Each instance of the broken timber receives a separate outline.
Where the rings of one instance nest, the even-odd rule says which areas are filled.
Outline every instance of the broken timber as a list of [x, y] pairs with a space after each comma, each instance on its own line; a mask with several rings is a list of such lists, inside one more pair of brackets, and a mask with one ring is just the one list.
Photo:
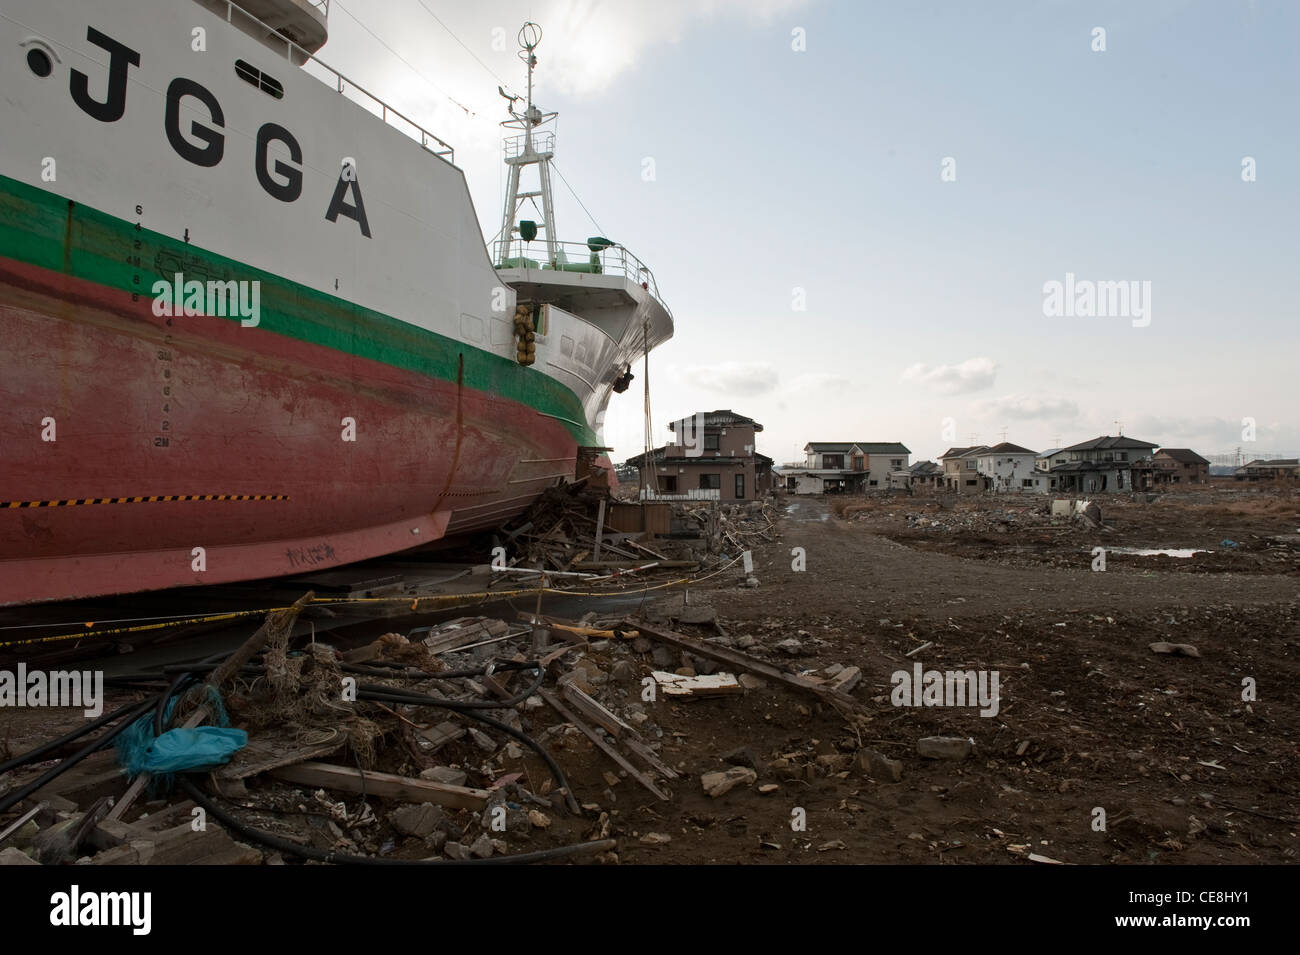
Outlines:
[[712, 644], [669, 630], [652, 627], [642, 622], [629, 619], [626, 625], [639, 629], [642, 635], [688, 651], [694, 655], [724, 663], [739, 670], [751, 672], [810, 694], [846, 712], [864, 712], [864, 707], [859, 701], [845, 692], [839, 691], [805, 678], [787, 673], [772, 665], [740, 651]]
[[582, 721], [564, 705], [552, 691], [543, 688], [538, 690], [539, 695], [564, 719], [573, 725], [586, 736], [607, 756], [623, 769], [642, 786], [662, 801], [669, 801], [671, 797], [656, 785], [654, 781], [637, 769], [616, 749]]
[[596, 723], [613, 736], [618, 737], [625, 732], [632, 734], [634, 730], [613, 713], [572, 682], [564, 682], [561, 687], [561, 691], [566, 700], [585, 717]]
[[486, 806], [490, 793], [484, 790], [445, 784], [432, 781], [373, 771], [360, 772], [356, 768], [313, 762], [306, 762], [295, 765], [280, 767], [270, 771], [271, 776], [288, 782], [338, 791], [392, 798], [418, 803], [428, 802], [445, 807], [478, 811]]

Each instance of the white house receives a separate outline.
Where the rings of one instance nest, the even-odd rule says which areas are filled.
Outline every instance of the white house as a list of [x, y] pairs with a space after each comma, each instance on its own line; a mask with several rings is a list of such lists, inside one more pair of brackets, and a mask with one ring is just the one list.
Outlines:
[[833, 481], [836, 489], [851, 493], [888, 488], [891, 481], [890, 474], [906, 471], [909, 465], [910, 449], [898, 442], [860, 442], [810, 442], [804, 448], [806, 456], [805, 468], [809, 471], [820, 472], [829, 481]]
[[985, 486], [994, 492], [1044, 492], [1048, 490], [1047, 481], [1042, 474], [1036, 471], [1036, 452], [1008, 442], [1004, 442], [997, 445], [979, 449], [976, 458], [976, 472], [987, 480]]

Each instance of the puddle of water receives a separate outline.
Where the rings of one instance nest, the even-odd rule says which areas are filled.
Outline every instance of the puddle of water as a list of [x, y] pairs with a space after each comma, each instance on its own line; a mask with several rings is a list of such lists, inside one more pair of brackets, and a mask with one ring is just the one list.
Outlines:
[[1211, 551], [1207, 549], [1177, 548], [1145, 548], [1123, 547], [1108, 548], [1113, 553], [1129, 554], [1140, 556], [1152, 556], [1161, 555], [1179, 558], [1189, 558], [1198, 553], [1210, 553]]

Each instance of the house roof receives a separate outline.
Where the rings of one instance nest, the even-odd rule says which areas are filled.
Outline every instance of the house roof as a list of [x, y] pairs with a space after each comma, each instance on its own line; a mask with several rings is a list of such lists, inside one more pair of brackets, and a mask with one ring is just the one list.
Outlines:
[[1156, 444], [1121, 435], [1119, 436], [1103, 436], [1071, 446], [1059, 449], [1063, 451], [1108, 450], [1147, 450], [1157, 448]]
[[859, 448], [864, 454], [901, 454], [910, 455], [910, 449], [898, 442], [877, 442], [860, 441], [856, 442], [810, 442], [804, 447], [805, 452], [820, 453], [847, 453], [854, 448]]
[[997, 445], [984, 449], [984, 454], [1021, 454], [1036, 455], [1036, 452], [1008, 442], [1003, 442]]
[[[763, 426], [752, 419], [736, 413], [729, 409], [721, 409], [708, 412], [695, 412], [704, 416], [704, 427], [708, 428], [744, 425], [753, 425], [755, 432], [763, 431]], [[676, 420], [668, 424], [669, 429], [675, 431]]]
[[1051, 473], [1066, 472], [1091, 471], [1132, 470], [1127, 462], [1074, 461], [1061, 464], [1051, 469]]
[[980, 452], [987, 450], [987, 446], [958, 447], [951, 448], [939, 457], [943, 460], [954, 457], [963, 457], [972, 455], [973, 453]]
[[914, 476], [919, 476], [938, 473], [943, 469], [937, 464], [928, 460], [924, 460], [913, 463], [907, 471]]
[[1249, 462], [1241, 467], [1243, 468], [1254, 467], [1294, 467], [1300, 464], [1300, 459], [1293, 458], [1291, 459], [1277, 459], [1263, 460], [1257, 459]]
[[805, 452], [822, 453], [828, 452], [833, 453], [846, 453], [854, 446], [851, 442], [810, 442], [804, 446]]
[[1049, 457], [1059, 452], [1064, 449], [1058, 448], [1051, 448], [1038, 453], [1036, 456], [1040, 458], [1045, 457]]
[[[708, 455], [673, 457], [670, 465], [674, 467], [686, 466], [742, 463], [748, 460], [750, 456], [722, 456], [712, 454]], [[668, 463], [665, 445], [652, 450], [653, 459], [656, 464]], [[645, 453], [625, 459], [624, 466], [633, 467], [641, 467], [644, 463]], [[752, 457], [759, 466], [770, 467], [773, 462], [772, 458], [755, 452]]]
[[1180, 463], [1187, 465], [1198, 464], [1208, 465], [1210, 462], [1205, 458], [1190, 449], [1184, 448], [1161, 448], [1157, 453], [1171, 458]]

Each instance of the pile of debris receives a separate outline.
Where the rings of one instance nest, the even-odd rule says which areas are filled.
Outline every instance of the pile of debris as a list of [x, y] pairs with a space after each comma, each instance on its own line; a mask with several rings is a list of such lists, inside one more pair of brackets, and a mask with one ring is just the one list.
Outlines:
[[[447, 863], [526, 862], [568, 859], [617, 863], [617, 785], [626, 780], [660, 801], [669, 801], [682, 774], [664, 760], [665, 731], [656, 721], [673, 712], [646, 702], [648, 685], [671, 702], [734, 696], [776, 682], [854, 717], [862, 705], [849, 693], [861, 678], [855, 666], [806, 676], [738, 649], [743, 641], [694, 637], [643, 622], [590, 614], [578, 621], [523, 613], [516, 622], [465, 616], [341, 651], [294, 629], [310, 595], [274, 615], [227, 659], [196, 662], [118, 678], [117, 710], [0, 765], [0, 864], [136, 864]], [[119, 766], [111, 747], [144, 730], [150, 751], [169, 751], [181, 761], [130, 776]], [[557, 757], [591, 751], [610, 764], [590, 793], [576, 793]], [[203, 732], [240, 736], [243, 741], [221, 760], [184, 764]], [[724, 771], [703, 785], [715, 798], [737, 785], [754, 786], [754, 773]]]
[[634, 507], [627, 504], [616, 504], [604, 491], [586, 490], [577, 485], [548, 489], [527, 513], [504, 529], [502, 541], [508, 554], [503, 566], [494, 565], [495, 581], [534, 582], [544, 576], [553, 583], [609, 584], [633, 574], [690, 571], [701, 566], [693, 548], [681, 541], [658, 541], [645, 532], [630, 533], [613, 529], [608, 518], [612, 507]]
[[752, 549], [762, 542], [772, 543], [779, 539], [776, 522], [778, 515], [777, 507], [767, 499], [734, 503], [706, 502], [679, 503], [674, 506], [676, 512], [698, 526], [708, 554], [713, 555], [728, 553], [733, 556], [743, 551]]

